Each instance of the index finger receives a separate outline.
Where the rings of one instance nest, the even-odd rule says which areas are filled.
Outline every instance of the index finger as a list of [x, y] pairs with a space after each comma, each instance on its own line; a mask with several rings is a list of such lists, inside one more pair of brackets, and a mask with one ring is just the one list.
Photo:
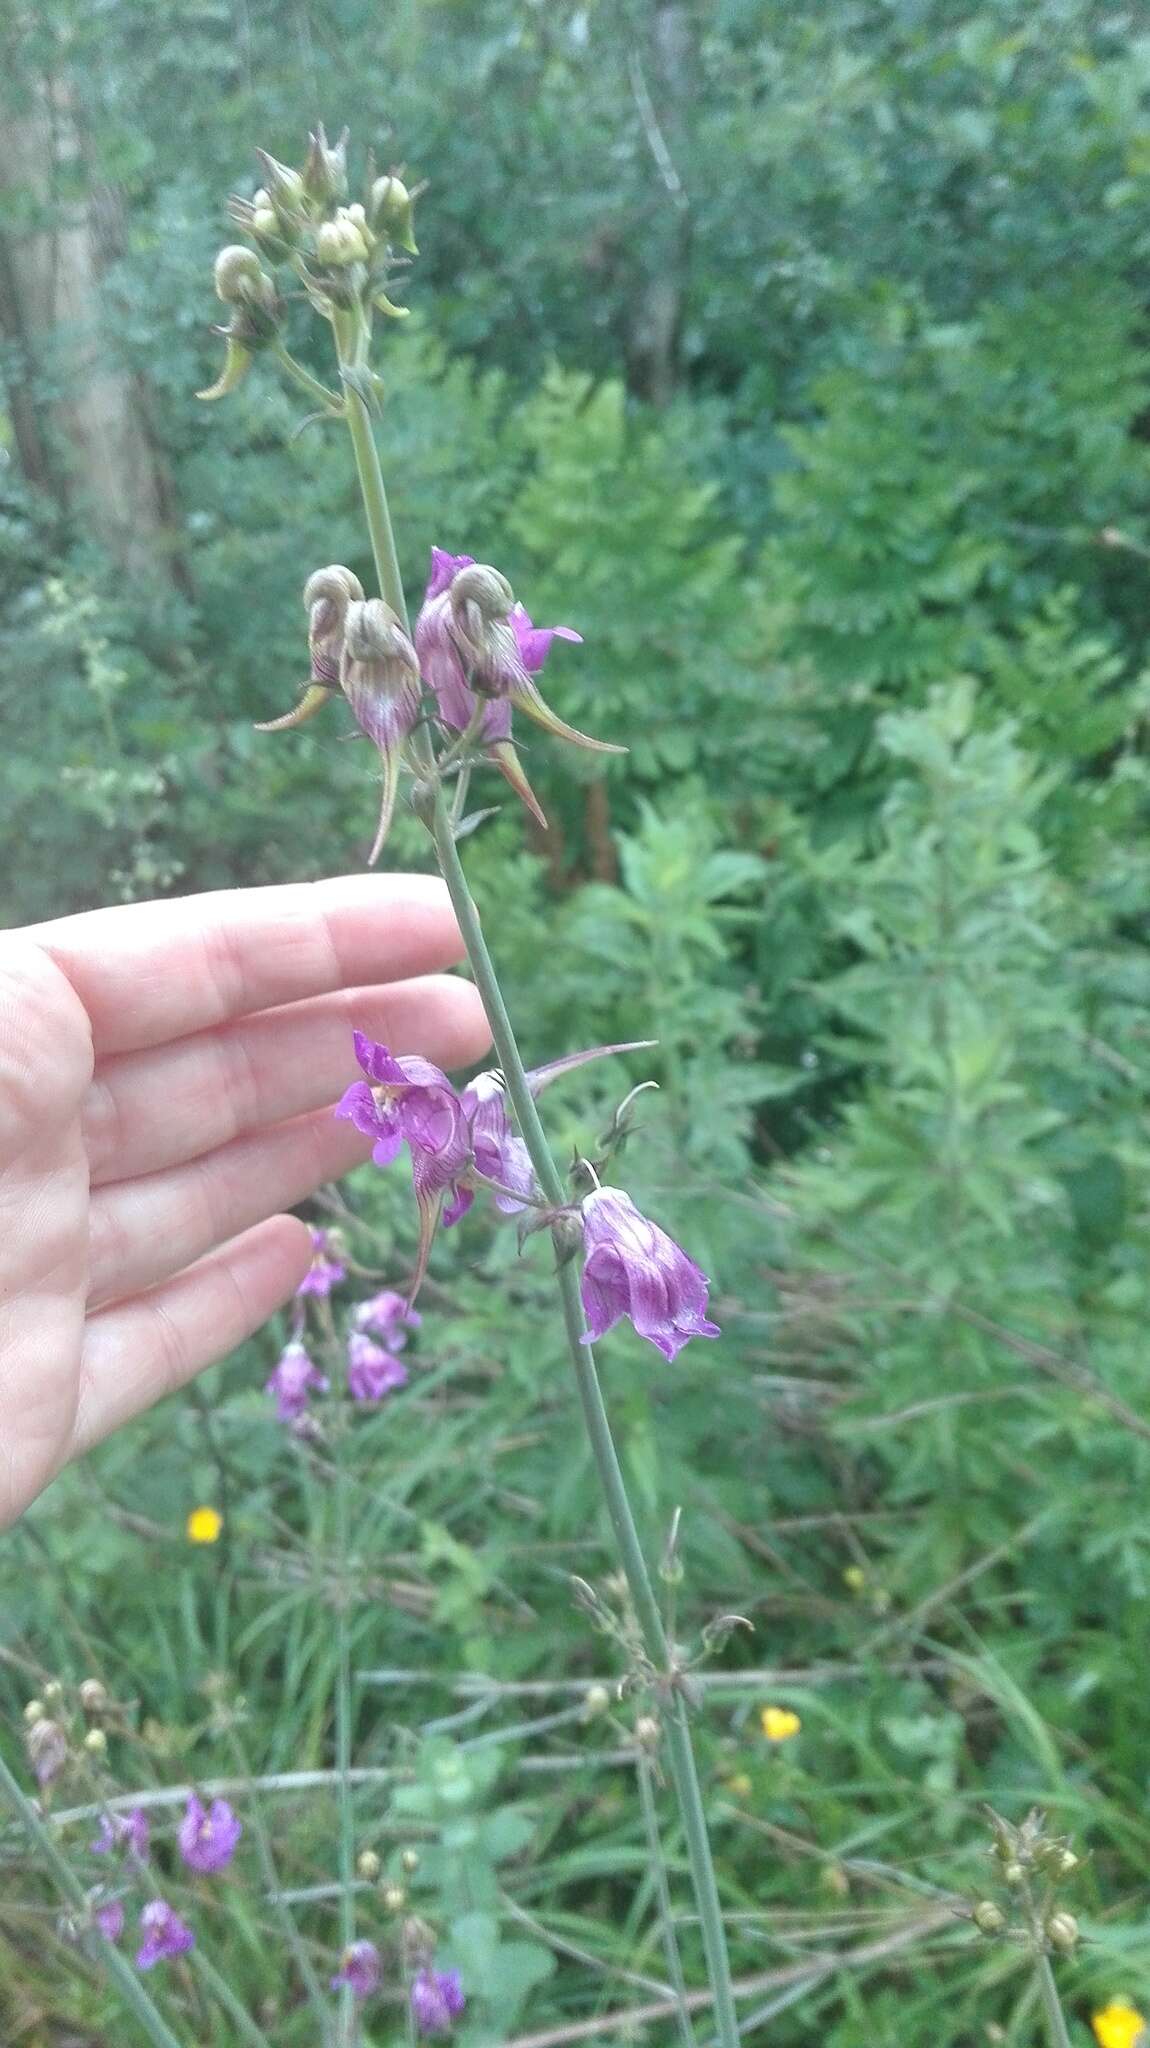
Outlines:
[[461, 959], [463, 947], [445, 887], [430, 875], [361, 875], [109, 907], [26, 928], [24, 935], [42, 948], [67, 977], [89, 1013], [97, 1056], [157, 1045], [245, 1014], [349, 986], [402, 979], [442, 969]]

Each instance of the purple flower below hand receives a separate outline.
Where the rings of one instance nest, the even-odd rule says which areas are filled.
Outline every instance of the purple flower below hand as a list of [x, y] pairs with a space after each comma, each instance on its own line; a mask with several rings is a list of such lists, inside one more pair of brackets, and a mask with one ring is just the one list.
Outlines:
[[147, 1814], [141, 1807], [135, 1807], [126, 1814], [107, 1813], [102, 1816], [97, 1836], [89, 1845], [94, 1854], [109, 1854], [122, 1849], [142, 1862], [148, 1855], [150, 1831]]
[[596, 1189], [582, 1202], [585, 1260], [581, 1290], [588, 1327], [587, 1343], [603, 1336], [625, 1315], [630, 1318], [637, 1333], [654, 1344], [670, 1362], [692, 1336], [719, 1336], [718, 1327], [706, 1319], [708, 1279], [683, 1250], [667, 1234], [640, 1214], [624, 1191], [609, 1187]]
[[116, 1898], [96, 1907], [93, 1916], [96, 1925], [102, 1935], [110, 1942], [118, 1942], [123, 1932], [125, 1915], [122, 1902]]
[[463, 2013], [466, 2003], [461, 1984], [460, 1973], [456, 1970], [440, 1971], [424, 1968], [416, 1975], [411, 1988], [411, 2010], [417, 2028], [422, 2034], [435, 2035], [450, 2032], [454, 2020]]
[[231, 1861], [242, 1833], [242, 1824], [228, 1803], [222, 1799], [214, 1799], [207, 1808], [196, 1795], [191, 1794], [177, 1837], [180, 1854], [186, 1865], [197, 1872], [208, 1874], [218, 1872]]
[[145, 1939], [136, 1956], [137, 1968], [147, 1971], [161, 1961], [173, 1958], [190, 1950], [195, 1944], [195, 1933], [165, 1901], [157, 1899], [151, 1901], [144, 1907], [140, 1917], [140, 1927]]
[[355, 1306], [353, 1320], [356, 1330], [370, 1333], [377, 1337], [392, 1354], [405, 1347], [407, 1330], [420, 1328], [422, 1320], [420, 1313], [409, 1307], [403, 1295], [392, 1289], [386, 1289]]
[[407, 1383], [408, 1373], [402, 1361], [378, 1345], [363, 1332], [353, 1332], [348, 1341], [348, 1383], [353, 1400], [363, 1403], [377, 1403], [386, 1394]]
[[343, 1952], [339, 1969], [329, 1982], [334, 1991], [349, 1986], [357, 1999], [363, 2001], [372, 1995], [378, 1987], [381, 1979], [381, 1966], [379, 1952], [374, 1944], [365, 1939], [351, 1943]]
[[318, 1370], [301, 1342], [294, 1340], [286, 1346], [266, 1383], [264, 1391], [276, 1398], [277, 1420], [286, 1424], [293, 1424], [304, 1414], [311, 1391], [325, 1391], [330, 1383]]
[[296, 1291], [297, 1297], [311, 1296], [328, 1297], [332, 1289], [346, 1277], [346, 1266], [331, 1254], [328, 1231], [311, 1225], [310, 1230], [313, 1246], [313, 1256], [310, 1268]]

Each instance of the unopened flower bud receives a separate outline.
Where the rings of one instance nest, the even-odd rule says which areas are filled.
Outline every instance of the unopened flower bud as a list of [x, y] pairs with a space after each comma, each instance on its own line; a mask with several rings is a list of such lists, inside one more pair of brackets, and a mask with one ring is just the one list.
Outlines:
[[1061, 1848], [1058, 1853], [1054, 1866], [1054, 1875], [1063, 1878], [1069, 1877], [1079, 1867], [1080, 1859], [1077, 1854], [1068, 1848]]
[[107, 1751], [107, 1738], [103, 1730], [97, 1726], [89, 1729], [84, 1738], [84, 1749], [95, 1757], [103, 1757]]
[[1000, 1907], [992, 1900], [982, 1900], [973, 1908], [972, 1917], [975, 1925], [984, 1936], [993, 1937], [1001, 1933], [1006, 1925], [1006, 1918]]
[[24, 1710], [24, 1718], [27, 1723], [32, 1724], [44, 1718], [45, 1712], [45, 1702], [37, 1697], [28, 1702]]
[[334, 146], [328, 143], [323, 125], [319, 124], [309, 138], [309, 149], [303, 172], [303, 183], [308, 196], [322, 207], [345, 197], [347, 188], [346, 152], [349, 132], [345, 127]]
[[634, 1730], [635, 1739], [641, 1748], [652, 1752], [659, 1744], [661, 1731], [659, 1721], [654, 1717], [647, 1714], [636, 1719]]
[[598, 1719], [608, 1712], [610, 1705], [610, 1695], [608, 1689], [600, 1683], [588, 1687], [583, 1700], [583, 1715], [585, 1719]]
[[217, 296], [225, 303], [238, 303], [253, 292], [259, 294], [261, 282], [265, 277], [258, 255], [244, 245], [225, 245], [217, 254], [214, 266], [214, 283]]
[[275, 212], [269, 205], [253, 207], [250, 224], [252, 235], [259, 239], [281, 239], [280, 223]]
[[401, 1861], [403, 1870], [409, 1874], [414, 1874], [420, 1866], [420, 1856], [414, 1848], [407, 1848], [402, 1852]]
[[48, 1706], [58, 1705], [62, 1701], [64, 1694], [64, 1687], [60, 1681], [54, 1679], [47, 1682], [43, 1689], [43, 1698]]
[[316, 233], [316, 256], [327, 267], [340, 267], [366, 260], [369, 252], [365, 236], [359, 227], [342, 208], [332, 220], [323, 224]]
[[376, 179], [372, 187], [371, 208], [373, 223], [396, 246], [414, 255], [418, 253], [413, 233], [413, 201], [406, 187], [398, 177], [390, 174]]
[[108, 1694], [102, 1682], [96, 1678], [83, 1681], [79, 1689], [79, 1698], [83, 1711], [89, 1715], [98, 1715], [107, 1709], [109, 1702]]
[[1053, 1914], [1046, 1924], [1046, 1932], [1051, 1945], [1060, 1952], [1067, 1954], [1071, 1953], [1077, 1944], [1079, 1933], [1078, 1921], [1071, 1913], [1060, 1911]]
[[501, 573], [490, 565], [475, 563], [466, 566], [457, 573], [450, 587], [451, 606], [458, 619], [464, 617], [469, 606], [474, 604], [485, 619], [504, 619], [509, 616], [515, 601], [511, 585]]
[[369, 1882], [373, 1882], [379, 1877], [381, 1869], [381, 1862], [377, 1853], [370, 1849], [364, 1849], [357, 1857], [356, 1869], [360, 1878]]
[[434, 1953], [437, 1939], [435, 1931], [428, 1923], [415, 1915], [411, 1915], [402, 1923], [401, 1942], [404, 1958], [410, 1966], [415, 1967]]
[[1011, 1860], [1003, 1865], [1002, 1875], [1005, 1883], [1014, 1888], [1021, 1886], [1025, 1878], [1025, 1871], [1023, 1865], [1016, 1860]]
[[29, 1759], [38, 1784], [43, 1788], [52, 1783], [63, 1768], [68, 1756], [67, 1736], [59, 1724], [49, 1718], [42, 1718], [31, 1725], [26, 1739]]
[[405, 1907], [407, 1900], [406, 1892], [403, 1886], [392, 1881], [384, 1887], [381, 1894], [383, 1905], [388, 1912], [395, 1913], [401, 1912]]
[[292, 167], [284, 164], [258, 148], [256, 154], [266, 177], [266, 196], [277, 215], [292, 220], [298, 220], [305, 210], [306, 194], [303, 176]]

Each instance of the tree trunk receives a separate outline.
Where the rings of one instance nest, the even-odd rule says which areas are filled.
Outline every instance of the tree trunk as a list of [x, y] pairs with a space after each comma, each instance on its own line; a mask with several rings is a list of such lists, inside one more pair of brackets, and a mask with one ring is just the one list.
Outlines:
[[115, 358], [99, 288], [118, 214], [114, 194], [94, 188], [86, 175], [69, 83], [62, 76], [33, 83], [20, 118], [7, 120], [0, 146], [0, 192], [8, 225], [0, 235], [0, 330], [9, 346], [9, 401], [19, 462], [29, 482], [50, 494], [73, 526], [87, 530], [131, 577], [182, 581], [170, 481], [147, 427], [147, 404], [138, 377]]
[[650, 154], [653, 190], [648, 219], [640, 239], [644, 262], [643, 274], [627, 314], [625, 341], [629, 388], [638, 396], [659, 407], [670, 402], [679, 381], [681, 336], [690, 243], [690, 203], [679, 172], [689, 98], [695, 30], [687, 0], [654, 0], [647, 53], [632, 48], [629, 65], [632, 95]]

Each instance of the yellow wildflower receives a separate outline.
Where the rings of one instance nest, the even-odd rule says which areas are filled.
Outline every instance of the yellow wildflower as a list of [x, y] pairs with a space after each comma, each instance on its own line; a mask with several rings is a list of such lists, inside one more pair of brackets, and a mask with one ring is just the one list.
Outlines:
[[1093, 2014], [1091, 2024], [1099, 2048], [1141, 2048], [1150, 2038], [1145, 2017], [1135, 2008], [1123, 2000], [1112, 2000], [1107, 2006]]
[[749, 1775], [744, 1772], [734, 1774], [726, 1782], [725, 1789], [732, 1798], [742, 1800], [749, 1799], [753, 1791], [753, 1784]]
[[763, 1733], [767, 1740], [775, 1744], [785, 1743], [799, 1732], [802, 1724], [799, 1715], [788, 1709], [772, 1704], [764, 1707], [761, 1711], [760, 1719]]
[[223, 1529], [223, 1517], [215, 1508], [208, 1506], [200, 1506], [189, 1514], [186, 1525], [186, 1534], [189, 1541], [196, 1544], [214, 1544], [218, 1539]]

